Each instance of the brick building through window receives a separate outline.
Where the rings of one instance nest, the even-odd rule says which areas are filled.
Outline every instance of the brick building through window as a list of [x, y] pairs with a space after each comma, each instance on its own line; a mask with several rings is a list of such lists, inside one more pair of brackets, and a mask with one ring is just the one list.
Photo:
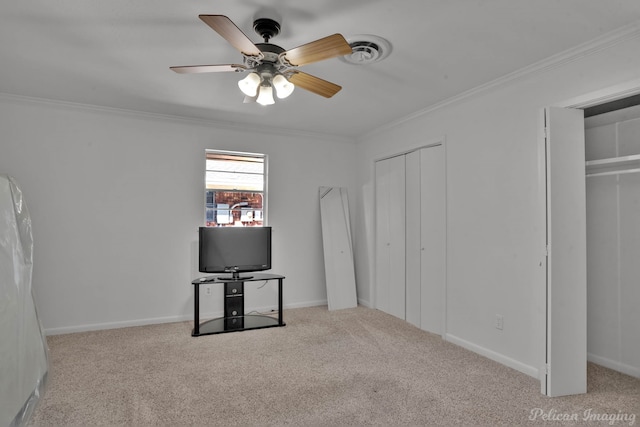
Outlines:
[[265, 222], [266, 156], [261, 154], [206, 150], [205, 192], [205, 210], [206, 226], [263, 226]]

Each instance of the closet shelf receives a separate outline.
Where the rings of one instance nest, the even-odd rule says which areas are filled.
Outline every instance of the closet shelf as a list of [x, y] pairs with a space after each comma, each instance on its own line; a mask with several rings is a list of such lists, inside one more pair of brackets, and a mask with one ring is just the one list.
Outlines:
[[634, 155], [603, 159], [586, 161], [586, 177], [595, 176], [600, 176], [622, 174], [640, 172], [640, 154], [638, 155]]

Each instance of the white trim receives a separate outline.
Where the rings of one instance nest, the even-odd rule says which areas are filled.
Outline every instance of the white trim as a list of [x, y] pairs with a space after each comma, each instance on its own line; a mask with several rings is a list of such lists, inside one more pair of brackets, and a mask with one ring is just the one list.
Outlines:
[[608, 358], [595, 355], [591, 353], [587, 353], [587, 360], [594, 363], [604, 367], [610, 369], [638, 378], [640, 378], [640, 368], [625, 364]]
[[522, 363], [514, 359], [475, 344], [455, 336], [447, 333], [445, 339], [450, 342], [492, 360], [530, 376], [539, 379], [539, 369]]
[[99, 323], [53, 328], [46, 328], [44, 331], [46, 336], [74, 333], [92, 331], [122, 328], [147, 325], [168, 323], [181, 322], [189, 320], [193, 321], [193, 314], [189, 315], [183, 315], [155, 318], [139, 319], [126, 321], [122, 321]]
[[88, 111], [106, 114], [111, 114], [163, 122], [170, 121], [176, 123], [197, 125], [222, 129], [255, 133], [262, 135], [267, 134], [279, 136], [287, 136], [311, 138], [355, 144], [355, 138], [334, 134], [298, 130], [259, 125], [252, 125], [244, 123], [239, 123], [174, 115], [147, 112], [141, 111], [87, 104], [18, 95], [0, 92], [0, 100], [23, 103], [45, 105], [73, 110]]
[[388, 155], [377, 158], [374, 159], [374, 163], [380, 161], [387, 160], [396, 157], [406, 155], [413, 152], [420, 150], [424, 148], [430, 148], [438, 146], [444, 145], [444, 137], [440, 138], [433, 139], [434, 142], [429, 142], [423, 145], [412, 148], [407, 149], [407, 150]]
[[297, 302], [299, 303], [286, 304], [284, 305], [284, 309], [304, 308], [309, 307], [328, 306], [328, 302], [327, 298], [322, 300], [315, 301]]
[[[545, 108], [540, 108], [538, 115], [537, 138], [537, 181], [538, 187], [537, 192], [538, 210], [537, 215], [540, 215], [541, 226], [535, 246], [539, 248], [538, 257], [536, 260], [541, 270], [536, 276], [536, 280], [539, 280], [540, 286], [535, 287], [540, 294], [536, 293], [536, 303], [540, 303], [536, 312], [540, 314], [534, 318], [536, 322], [540, 322], [540, 327], [541, 335], [535, 338], [541, 339], [540, 353], [536, 352], [536, 358], [540, 358], [537, 362], [542, 366], [546, 366], [547, 360], [547, 303], [547, 277], [549, 249], [547, 234], [547, 166], [546, 121]], [[547, 374], [546, 369], [540, 369], [541, 394], [547, 395]]]
[[[442, 136], [429, 138], [426, 142], [418, 138], [405, 146], [407, 148], [399, 147], [394, 147], [393, 150], [386, 150], [382, 153], [378, 154], [374, 157], [371, 157], [372, 163], [371, 162], [372, 167], [378, 161], [384, 160], [403, 155], [425, 148], [437, 146], [446, 144], [446, 135], [440, 135]], [[372, 175], [374, 172], [373, 167], [370, 171]]]
[[612, 86], [560, 102], [558, 105], [552, 105], [566, 108], [586, 108], [603, 104], [609, 102], [635, 95], [640, 93], [640, 79], [636, 79], [624, 83]]
[[[44, 330], [46, 336], [112, 329], [168, 323], [185, 322], [191, 322], [190, 328], [192, 327], [194, 318], [193, 313], [187, 314], [155, 318], [137, 319], [125, 321], [108, 322], [79, 325], [66, 327], [48, 328]], [[284, 305], [283, 310], [289, 309], [320, 306], [327, 306], [327, 300], [322, 300], [318, 301], [310, 301]], [[204, 320], [221, 317], [225, 314], [221, 311], [213, 312], [200, 313], [200, 318]], [[277, 305], [272, 306], [258, 307], [253, 307], [247, 310], [247, 314], [253, 311], [264, 312], [278, 309]], [[286, 312], [285, 314], [285, 324], [286, 322]]]
[[[376, 128], [358, 137], [358, 141], [366, 140], [376, 134], [393, 129], [404, 123], [454, 104], [485, 93], [493, 89], [528, 77], [535, 74], [548, 71], [614, 46], [620, 43], [640, 37], [640, 22], [635, 22], [615, 30], [595, 39], [551, 56], [535, 63], [451, 97]], [[600, 100], [593, 105], [604, 102]]]
[[442, 299], [442, 315], [441, 336], [446, 342], [448, 329], [447, 325], [448, 291], [448, 276], [450, 258], [449, 255], [449, 243], [450, 235], [448, 226], [449, 224], [449, 207], [448, 163], [448, 157], [447, 153], [448, 149], [448, 145], [446, 142], [446, 136], [442, 136], [442, 143], [444, 151], [444, 181], [445, 189], [444, 200], [445, 218], [444, 222], [445, 232], [445, 260], [444, 279]]
[[367, 308], [374, 309], [370, 302], [362, 299], [358, 298], [358, 305], [362, 306]]

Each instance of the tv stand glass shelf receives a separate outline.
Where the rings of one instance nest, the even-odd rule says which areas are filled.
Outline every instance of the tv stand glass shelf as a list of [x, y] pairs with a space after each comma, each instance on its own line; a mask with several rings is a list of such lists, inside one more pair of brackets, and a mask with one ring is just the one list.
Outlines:
[[[283, 320], [282, 288], [284, 276], [271, 274], [257, 273], [246, 273], [238, 275], [222, 274], [203, 277], [196, 279], [191, 282], [194, 287], [194, 325], [192, 336], [197, 336], [266, 328], [286, 326]], [[260, 282], [278, 280], [278, 309], [277, 318], [266, 315], [244, 313], [244, 290], [246, 282]], [[212, 284], [224, 284], [224, 316], [200, 323], [199, 302], [200, 285], [209, 285]]]

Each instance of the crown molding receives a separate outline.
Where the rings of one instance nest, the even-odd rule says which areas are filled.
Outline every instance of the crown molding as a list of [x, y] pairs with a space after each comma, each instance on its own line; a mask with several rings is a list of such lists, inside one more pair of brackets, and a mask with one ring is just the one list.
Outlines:
[[640, 38], [640, 21], [638, 21], [607, 33], [595, 39], [576, 46], [493, 80], [456, 95], [376, 128], [358, 137], [358, 143], [376, 134], [388, 131], [414, 119], [424, 116], [446, 107], [488, 92], [496, 88], [518, 81], [536, 74], [545, 72], [565, 65], [601, 51], [608, 49], [616, 45], [633, 39]]
[[18, 103], [46, 105], [58, 108], [64, 108], [79, 111], [89, 111], [104, 114], [111, 114], [142, 119], [165, 122], [169, 121], [181, 124], [189, 124], [213, 128], [254, 133], [262, 135], [267, 134], [278, 136], [304, 137], [305, 138], [327, 140], [346, 143], [355, 143], [355, 138], [333, 134], [265, 126], [254, 126], [243, 123], [196, 118], [184, 116], [173, 115], [110, 107], [43, 98], [25, 96], [0, 92], [0, 100]]

